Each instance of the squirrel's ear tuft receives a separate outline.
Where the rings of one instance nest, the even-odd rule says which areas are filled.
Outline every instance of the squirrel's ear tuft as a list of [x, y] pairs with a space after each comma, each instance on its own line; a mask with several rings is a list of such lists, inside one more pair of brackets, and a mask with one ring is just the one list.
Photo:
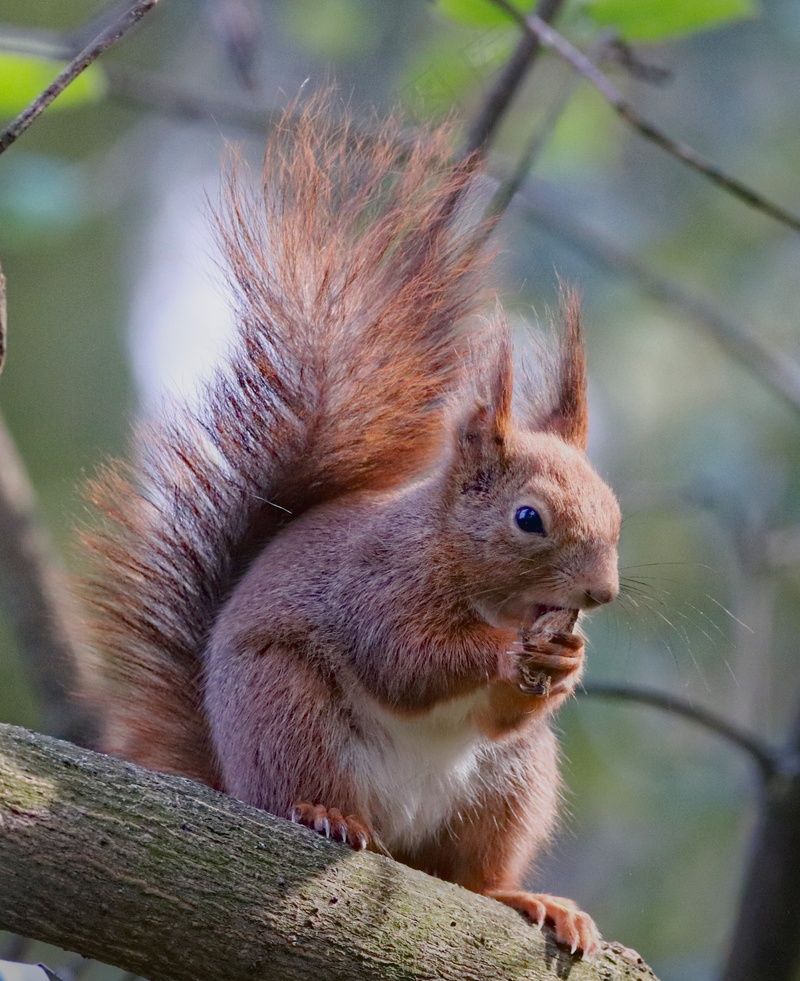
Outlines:
[[536, 428], [540, 430], [554, 432], [567, 442], [582, 450], [586, 449], [588, 438], [588, 409], [585, 353], [580, 313], [580, 298], [576, 290], [561, 284], [560, 308], [562, 324], [557, 365], [557, 380], [554, 386], [552, 407]]
[[501, 436], [505, 437], [511, 429], [514, 372], [513, 367], [513, 357], [509, 325], [504, 317], [498, 317], [491, 326], [494, 348], [493, 371], [489, 381], [489, 391], [496, 418], [496, 426]]
[[485, 493], [491, 490], [497, 476], [503, 469], [503, 462], [506, 456], [506, 435], [498, 409], [495, 405], [480, 402], [475, 405], [470, 413], [464, 417], [457, 430], [457, 441], [451, 471], [451, 478], [457, 494], [470, 493]]
[[483, 387], [488, 397], [478, 400], [464, 416], [457, 428], [458, 454], [462, 463], [469, 468], [483, 470], [487, 465], [493, 468], [504, 456], [506, 443], [511, 427], [513, 378], [513, 362], [508, 327], [504, 321], [498, 321], [493, 327], [490, 336], [492, 369], [490, 377], [485, 376]]
[[491, 403], [478, 402], [463, 420], [457, 431], [458, 442], [463, 455], [467, 458], [476, 457], [480, 458], [491, 455], [504, 444], [505, 435], [497, 407]]

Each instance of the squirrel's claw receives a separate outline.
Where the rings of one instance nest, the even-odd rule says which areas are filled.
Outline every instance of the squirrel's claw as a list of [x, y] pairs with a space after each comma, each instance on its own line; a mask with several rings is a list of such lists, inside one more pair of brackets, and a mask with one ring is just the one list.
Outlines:
[[340, 810], [303, 802], [292, 807], [289, 814], [289, 820], [316, 832], [332, 840], [348, 845], [356, 850], [364, 850], [383, 851], [376, 836], [366, 823], [354, 815], [343, 816]]
[[583, 666], [584, 650], [583, 639], [578, 635], [565, 632], [546, 633], [535, 636], [525, 635], [515, 646], [518, 659], [519, 687], [526, 694], [542, 697], [569, 693], [575, 686]]
[[569, 949], [572, 954], [580, 953], [584, 958], [591, 958], [598, 952], [601, 937], [598, 928], [590, 916], [581, 910], [571, 900], [546, 894], [536, 894], [520, 890], [492, 890], [484, 893], [515, 909], [536, 926], [548, 926], [553, 930], [557, 943]]

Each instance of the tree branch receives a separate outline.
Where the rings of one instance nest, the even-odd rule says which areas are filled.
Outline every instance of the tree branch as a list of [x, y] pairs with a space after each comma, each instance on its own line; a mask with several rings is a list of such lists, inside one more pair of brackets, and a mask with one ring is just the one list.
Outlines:
[[725, 172], [685, 143], [671, 138], [657, 127], [642, 117], [589, 58], [535, 14], [526, 16], [517, 9], [507, 0], [490, 0], [493, 4], [503, 10], [530, 36], [536, 37], [542, 45], [552, 49], [593, 85], [620, 116], [644, 138], [655, 144], [747, 205], [781, 222], [796, 231], [800, 231], [800, 218]]
[[778, 755], [779, 767], [766, 788], [758, 824], [751, 846], [738, 912], [720, 981], [796, 981], [800, 968], [800, 703], [798, 703], [790, 734], [784, 749]]
[[44, 712], [44, 721], [49, 731], [80, 741], [86, 741], [90, 734], [88, 720], [68, 698], [76, 687], [74, 676], [75, 657], [68, 613], [66, 591], [57, 571], [50, 546], [38, 516], [34, 492], [10, 435], [0, 415], [0, 593], [25, 666], [31, 677]]
[[[476, 151], [485, 152], [489, 147], [502, 119], [525, 78], [535, 63], [542, 48], [539, 38], [530, 32], [524, 32], [512, 56], [504, 66], [483, 104], [478, 115], [469, 131], [464, 150], [464, 157]], [[554, 20], [564, 0], [540, 0], [536, 12], [538, 17], [545, 23]]]
[[154, 981], [194, 981], [201, 977], [223, 977], [228, 981], [316, 978], [322, 981], [410, 981], [435, 978], [441, 981], [542, 981], [570, 976], [570, 981], [652, 981], [653, 976], [632, 951], [606, 944], [592, 963], [572, 958], [507, 907], [374, 854], [355, 852], [186, 779], [168, 777], [14, 727], [0, 725], [0, 927], [19, 932], [142, 974]]
[[103, 53], [113, 46], [148, 12], [157, 4], [158, 0], [140, 0], [129, 8], [82, 50], [58, 76], [27, 108], [0, 133], [0, 154], [9, 148], [63, 90]]
[[584, 695], [591, 697], [600, 697], [632, 702], [657, 708], [668, 713], [681, 716], [717, 735], [746, 752], [757, 765], [762, 777], [767, 781], [772, 780], [779, 768], [779, 758], [770, 747], [757, 737], [731, 722], [706, 709], [701, 708], [671, 694], [633, 685], [598, 682], [591, 682], [584, 685]]
[[627, 252], [609, 237], [595, 232], [551, 204], [530, 185], [515, 196], [515, 205], [541, 225], [575, 246], [592, 261], [631, 278], [650, 296], [681, 311], [705, 329], [729, 354], [757, 376], [796, 411], [800, 411], [800, 367], [785, 355], [774, 351], [736, 322], [726, 317], [707, 301], [690, 293], [675, 282], [653, 271], [637, 257]]
[[[501, 217], [526, 184], [536, 160], [553, 134], [560, 119], [570, 102], [579, 79], [572, 74], [561, 86], [553, 99], [539, 128], [534, 132], [520, 154], [513, 171], [500, 181], [486, 210], [486, 216]], [[597, 50], [608, 45], [607, 39], [600, 39], [597, 45]]]

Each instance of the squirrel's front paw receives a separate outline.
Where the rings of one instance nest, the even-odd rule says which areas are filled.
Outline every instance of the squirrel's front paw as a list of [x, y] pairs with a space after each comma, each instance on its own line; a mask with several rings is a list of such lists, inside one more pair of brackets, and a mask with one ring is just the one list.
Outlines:
[[293, 806], [288, 817], [292, 822], [308, 828], [332, 840], [346, 844], [357, 850], [366, 849], [382, 853], [386, 852], [374, 831], [364, 821], [353, 815], [344, 816], [338, 809], [302, 802]]
[[571, 621], [546, 623], [544, 616], [529, 630], [523, 631], [517, 647], [519, 683], [520, 689], [527, 694], [543, 697], [570, 693], [575, 687], [583, 669], [584, 653], [584, 643], [582, 637], [570, 631], [577, 617], [572, 617]]

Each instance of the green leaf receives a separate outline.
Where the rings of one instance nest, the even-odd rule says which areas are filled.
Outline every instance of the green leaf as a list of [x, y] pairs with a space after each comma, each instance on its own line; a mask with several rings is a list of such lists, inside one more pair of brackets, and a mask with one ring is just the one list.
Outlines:
[[[487, 27], [506, 26], [511, 22], [508, 14], [489, 0], [435, 0], [434, 10], [445, 18], [462, 23]], [[510, 0], [513, 6], [525, 13], [530, 12], [533, 6], [533, 0]]]
[[[7, 116], [16, 115], [35, 99], [57, 76], [64, 66], [52, 61], [13, 54], [1, 54], [0, 59], [0, 113]], [[61, 109], [98, 101], [104, 96], [106, 89], [105, 75], [97, 65], [93, 64], [74, 80], [52, 103], [51, 109]]]
[[615, 28], [624, 39], [632, 41], [656, 41], [721, 25], [725, 23], [755, 16], [759, 13], [756, 0], [585, 0], [583, 9], [598, 25]]

